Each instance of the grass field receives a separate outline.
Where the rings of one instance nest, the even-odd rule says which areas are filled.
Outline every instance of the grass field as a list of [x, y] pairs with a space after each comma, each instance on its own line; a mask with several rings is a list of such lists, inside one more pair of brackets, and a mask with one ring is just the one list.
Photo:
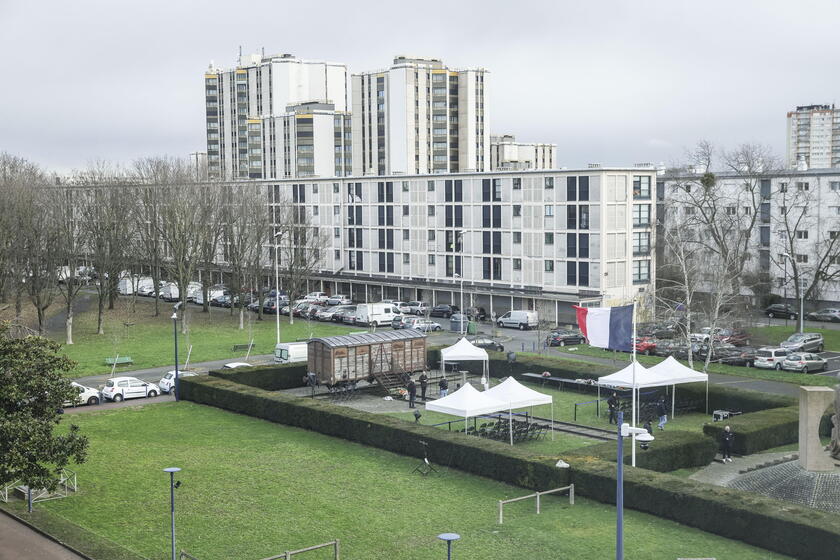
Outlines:
[[[154, 299], [138, 298], [135, 312], [130, 312], [130, 299], [120, 299], [115, 309], [106, 313], [104, 335], [96, 335], [96, 314], [95, 307], [76, 316], [74, 322], [74, 345], [63, 345], [64, 352], [79, 364], [72, 376], [78, 376], [110, 372], [110, 367], [105, 365], [105, 358], [117, 355], [132, 357], [133, 364], [122, 368], [131, 370], [172, 364], [174, 359], [173, 324], [171, 317], [171, 306], [162, 303], [162, 313], [157, 318], [153, 316]], [[179, 334], [179, 357], [182, 365], [187, 356], [188, 349], [192, 346], [191, 363], [230, 358], [244, 358], [245, 351], [232, 351], [233, 346], [254, 340], [255, 346], [251, 354], [273, 354], [276, 337], [275, 316], [267, 314], [261, 322], [254, 313], [246, 312], [244, 329], [240, 330], [238, 314], [231, 316], [229, 309], [211, 308], [210, 313], [203, 313], [199, 306], [189, 305], [188, 310], [189, 333], [185, 335]], [[354, 329], [336, 324], [297, 320], [290, 326], [287, 317], [281, 316], [281, 340], [291, 341], [312, 336], [327, 336], [346, 333]], [[50, 337], [61, 343], [65, 341], [63, 326], [50, 333]]]
[[[184, 402], [141, 406], [88, 413], [72, 418], [91, 439], [89, 462], [77, 468], [81, 491], [72, 497], [37, 505], [151, 559], [166, 559], [169, 545], [169, 485], [163, 467], [182, 466], [176, 500], [178, 547], [203, 560], [263, 558], [291, 549], [340, 538], [344, 557], [354, 559], [423, 559], [443, 557], [446, 548], [435, 535], [453, 530], [463, 537], [453, 548], [458, 559], [523, 558], [539, 560], [553, 558], [602, 559], [614, 556], [615, 507], [579, 498], [572, 507], [565, 497], [545, 499], [542, 515], [535, 516], [532, 502], [520, 502], [505, 509], [506, 524], [496, 525], [496, 500], [526, 494], [524, 490], [446, 468], [446, 458], [431, 454], [441, 473], [424, 477], [411, 473], [417, 460], [313, 433]], [[713, 557], [749, 560], [785, 558], [769, 552], [630, 510], [625, 517], [626, 552], [629, 558]], [[330, 554], [314, 552], [304, 557], [313, 560], [331, 558]]]

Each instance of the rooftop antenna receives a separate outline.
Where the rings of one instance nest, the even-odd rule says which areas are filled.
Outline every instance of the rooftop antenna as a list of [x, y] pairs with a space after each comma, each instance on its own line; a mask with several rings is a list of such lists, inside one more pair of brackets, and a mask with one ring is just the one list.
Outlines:
[[238, 61], [238, 65], [241, 65], [242, 50], [242, 46], [240, 45], [239, 44]]
[[261, 49], [261, 54], [264, 59], [265, 56], [265, 50], [264, 45]]

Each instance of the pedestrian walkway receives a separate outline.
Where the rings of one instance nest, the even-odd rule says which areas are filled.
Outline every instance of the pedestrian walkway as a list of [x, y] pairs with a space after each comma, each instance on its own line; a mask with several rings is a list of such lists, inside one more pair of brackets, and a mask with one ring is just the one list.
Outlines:
[[761, 465], [780, 460], [790, 456], [796, 452], [787, 451], [789, 452], [759, 453], [741, 457], [734, 457], [732, 462], [723, 463], [716, 460], [696, 473], [692, 474], [689, 478], [694, 481], [712, 484], [718, 486], [726, 486], [745, 471], [751, 470]]
[[0, 513], [0, 560], [85, 560], [82, 557], [4, 513]]

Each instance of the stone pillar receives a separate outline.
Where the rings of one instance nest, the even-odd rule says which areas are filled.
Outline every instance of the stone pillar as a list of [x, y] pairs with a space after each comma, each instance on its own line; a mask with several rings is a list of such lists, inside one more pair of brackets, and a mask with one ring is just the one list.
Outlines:
[[835, 467], [832, 459], [824, 450], [819, 437], [819, 426], [823, 414], [834, 399], [835, 395], [834, 390], [828, 387], [810, 386], [800, 386], [799, 421], [799, 462], [806, 471], [833, 471]]

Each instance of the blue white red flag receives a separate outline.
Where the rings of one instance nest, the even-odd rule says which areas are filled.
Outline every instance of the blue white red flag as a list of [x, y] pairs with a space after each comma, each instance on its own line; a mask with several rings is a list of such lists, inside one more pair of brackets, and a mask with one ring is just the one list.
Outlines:
[[580, 330], [591, 346], [621, 351], [632, 352], [633, 320], [633, 304], [624, 306], [597, 308], [587, 308], [575, 306], [578, 325]]

